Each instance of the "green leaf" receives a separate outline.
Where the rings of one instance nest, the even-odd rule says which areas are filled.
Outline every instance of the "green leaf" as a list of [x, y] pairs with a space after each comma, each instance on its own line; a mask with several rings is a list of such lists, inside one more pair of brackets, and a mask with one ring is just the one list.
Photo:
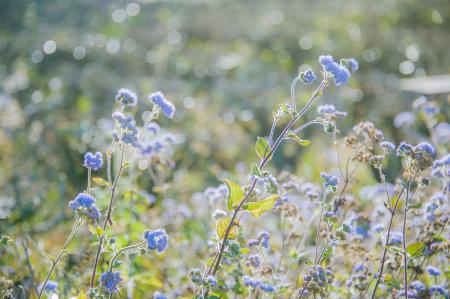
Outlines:
[[417, 257], [421, 256], [424, 252], [426, 247], [424, 242], [415, 242], [408, 245], [407, 244], [406, 250], [408, 254], [412, 257]]
[[104, 234], [104, 230], [99, 226], [89, 225], [88, 227], [90, 232], [95, 235], [99, 237], [100, 237]]
[[240, 251], [241, 254], [248, 254], [250, 251], [250, 249], [248, 248], [241, 248]]
[[[216, 226], [216, 232], [219, 239], [219, 240], [223, 240], [224, 236], [225, 238], [226, 231], [231, 220], [231, 216], [227, 217], [225, 217], [218, 220]], [[236, 238], [238, 230], [237, 231], [238, 221], [234, 219], [234, 223], [228, 235], [228, 239], [232, 240]]]
[[259, 168], [259, 167], [255, 164], [253, 164], [251, 170], [251, 176], [263, 177], [262, 176], [261, 172]]
[[[255, 149], [258, 156], [262, 159], [263, 159], [270, 153], [271, 149], [268, 142], [265, 138], [259, 137], [257, 137], [257, 140], [255, 145]], [[272, 157], [267, 158], [270, 160], [271, 158]]]
[[264, 213], [272, 208], [277, 200], [281, 197], [277, 194], [274, 194], [260, 201], [256, 202], [249, 202], [246, 208], [251, 214], [252, 216], [257, 217], [261, 216]]
[[224, 181], [228, 190], [227, 199], [227, 207], [229, 211], [232, 211], [236, 206], [240, 204], [240, 203], [244, 197], [244, 192], [241, 187], [237, 184], [231, 181], [232, 180], [225, 179]]
[[293, 132], [289, 132], [288, 135], [289, 138], [297, 142], [300, 146], [305, 147], [310, 145], [312, 143], [308, 140], [304, 140], [300, 138], [295, 134]]
[[95, 177], [91, 180], [93, 180], [93, 182], [100, 186], [110, 186], [110, 183], [104, 179], [100, 177]]

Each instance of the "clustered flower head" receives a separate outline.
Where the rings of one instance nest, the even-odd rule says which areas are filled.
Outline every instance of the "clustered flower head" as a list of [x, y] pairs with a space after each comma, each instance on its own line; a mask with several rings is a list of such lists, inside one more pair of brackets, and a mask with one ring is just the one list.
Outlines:
[[130, 146], [136, 147], [140, 144], [137, 136], [138, 132], [134, 118], [130, 115], [126, 116], [122, 113], [118, 111], [113, 113], [112, 117], [118, 124], [121, 129], [121, 135], [115, 131], [113, 133], [113, 138], [117, 141], [121, 141], [125, 144], [132, 145]]
[[97, 220], [100, 216], [100, 212], [94, 203], [95, 203], [96, 199], [89, 194], [85, 193], [81, 193], [77, 195], [75, 199], [69, 202], [69, 207], [71, 208], [73, 212], [75, 212], [92, 220]]
[[173, 117], [175, 113], [175, 106], [169, 101], [168, 101], [160, 91], [150, 94], [149, 98], [153, 103], [160, 107], [163, 113], [169, 118], [173, 118]]
[[[48, 280], [45, 286], [45, 287], [44, 291], [48, 292], [52, 292], [55, 293], [57, 291], [58, 283], [54, 281], [50, 280]], [[39, 290], [39, 291], [44, 287], [42, 283], [38, 288]]]
[[135, 106], [137, 103], [137, 97], [135, 93], [125, 88], [122, 88], [117, 91], [116, 100], [118, 102], [122, 105], [125, 106]]
[[262, 291], [266, 293], [272, 293], [276, 291], [276, 290], [275, 286], [271, 285], [272, 284], [265, 283], [260, 280], [256, 278], [251, 277], [246, 275], [242, 277], [244, 284], [244, 286], [253, 288], [255, 289], [259, 287], [261, 290]]
[[158, 229], [156, 230], [151, 231], [147, 231], [144, 233], [144, 237], [146, 240], [148, 245], [148, 249], [151, 250], [155, 250], [159, 253], [161, 253], [165, 251], [168, 247], [168, 243], [169, 237], [164, 229]]
[[335, 191], [337, 186], [339, 183], [339, 178], [333, 175], [323, 172], [320, 175], [323, 180], [324, 180], [323, 187], [325, 188], [330, 187], [331, 189], [331, 190]]
[[115, 100], [124, 106], [134, 106], [136, 105], [138, 100], [136, 94], [127, 89], [122, 88], [120, 89], [119, 89], [115, 98]]
[[438, 269], [432, 266], [427, 266], [426, 271], [432, 276], [437, 276], [441, 275], [441, 271]]
[[316, 76], [312, 70], [310, 69], [309, 69], [306, 71], [301, 73], [300, 76], [301, 79], [303, 83], [307, 84], [311, 84], [316, 80]]
[[347, 59], [341, 59], [340, 63], [335, 62], [332, 56], [328, 55], [318, 57], [319, 61], [323, 67], [326, 72], [330, 73], [333, 77], [336, 86], [345, 85], [348, 81], [352, 73], [358, 69], [358, 65], [357, 61], [353, 58]]
[[87, 168], [89, 168], [95, 171], [99, 170], [102, 166], [103, 162], [103, 157], [101, 152], [97, 152], [94, 154], [90, 152], [87, 152], [84, 157], [84, 166]]
[[317, 112], [320, 114], [324, 115], [325, 117], [330, 119], [333, 120], [337, 118], [342, 118], [346, 116], [347, 114], [347, 112], [340, 111], [336, 110], [335, 106], [331, 104], [326, 104], [322, 105], [319, 105], [317, 109]]
[[155, 291], [153, 295], [153, 299], [167, 299], [167, 296], [166, 296], [162, 293], [158, 291]]
[[111, 294], [115, 293], [119, 290], [118, 286], [121, 281], [123, 280], [120, 275], [120, 272], [115, 272], [109, 271], [102, 274], [101, 273], [100, 282], [101, 286], [105, 287], [108, 293]]

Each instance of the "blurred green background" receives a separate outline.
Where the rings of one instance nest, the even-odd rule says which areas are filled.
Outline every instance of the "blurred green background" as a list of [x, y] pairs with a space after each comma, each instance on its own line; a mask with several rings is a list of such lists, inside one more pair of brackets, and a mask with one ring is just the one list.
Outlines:
[[[318, 73], [318, 55], [330, 54], [336, 57], [356, 57], [360, 63], [360, 70], [353, 76], [349, 85], [323, 95], [322, 103], [332, 103], [349, 114], [339, 125], [343, 132], [362, 119], [371, 121], [384, 130], [388, 138], [398, 143], [405, 138], [413, 142], [428, 134], [425, 124], [418, 122], [414, 135], [393, 125], [393, 119], [400, 111], [412, 109], [412, 101], [421, 94], [399, 90], [400, 79], [450, 73], [450, 2], [433, 0], [278, 1], [264, 0], [234, 1], [206, 0], [155, 1], [149, 0], [136, 1], [46, 0], [34, 1], [2, 0], [0, 7], [0, 230], [14, 236], [25, 234], [36, 236], [55, 229], [55, 225], [72, 219], [67, 208], [68, 201], [84, 187], [86, 174], [82, 164], [82, 156], [86, 150], [105, 150], [107, 146], [107, 124], [113, 110], [115, 91], [122, 87], [133, 89], [140, 97], [141, 111], [145, 111], [148, 93], [160, 90], [178, 107], [174, 121], [163, 120], [163, 126], [183, 137], [184, 142], [178, 146], [174, 159], [178, 163], [172, 176], [185, 178], [168, 191], [169, 196], [188, 201], [191, 193], [201, 191], [210, 185], [216, 185], [225, 172], [240, 170], [238, 160], [249, 164], [254, 157], [252, 148], [255, 138], [268, 133], [271, 123], [271, 114], [278, 104], [288, 101], [290, 83], [299, 71], [310, 67]], [[317, 163], [325, 168], [324, 161], [315, 153], [326, 150], [321, 128], [305, 131], [313, 143], [311, 150], [301, 151], [294, 145], [285, 145], [273, 163], [280, 170], [287, 165], [295, 172]], [[438, 101], [442, 108], [448, 107], [447, 94], [432, 94], [427, 99]], [[313, 88], [302, 86], [298, 88], [299, 102], [304, 101]], [[316, 111], [311, 111], [306, 118], [313, 118]], [[449, 121], [443, 113], [440, 122]]]

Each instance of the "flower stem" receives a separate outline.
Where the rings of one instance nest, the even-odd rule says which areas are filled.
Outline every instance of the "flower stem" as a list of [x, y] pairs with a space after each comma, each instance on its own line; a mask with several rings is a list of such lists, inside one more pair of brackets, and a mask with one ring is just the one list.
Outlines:
[[74, 236], [77, 230], [81, 223], [81, 216], [78, 216], [75, 221], [74, 225], [73, 225], [70, 233], [65, 241], [63, 246], [58, 255], [55, 261], [52, 262], [52, 265], [40, 290], [38, 295], [38, 299], [40, 299], [43, 293], [52, 273], [62, 257], [66, 251], [68, 245]]

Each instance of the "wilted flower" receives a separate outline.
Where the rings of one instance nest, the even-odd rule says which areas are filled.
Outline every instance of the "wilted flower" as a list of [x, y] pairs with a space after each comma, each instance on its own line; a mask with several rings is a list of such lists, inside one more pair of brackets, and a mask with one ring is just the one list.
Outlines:
[[385, 153], [390, 153], [394, 151], [395, 149], [395, 145], [392, 143], [388, 141], [383, 141], [380, 143], [380, 147], [384, 150]]

